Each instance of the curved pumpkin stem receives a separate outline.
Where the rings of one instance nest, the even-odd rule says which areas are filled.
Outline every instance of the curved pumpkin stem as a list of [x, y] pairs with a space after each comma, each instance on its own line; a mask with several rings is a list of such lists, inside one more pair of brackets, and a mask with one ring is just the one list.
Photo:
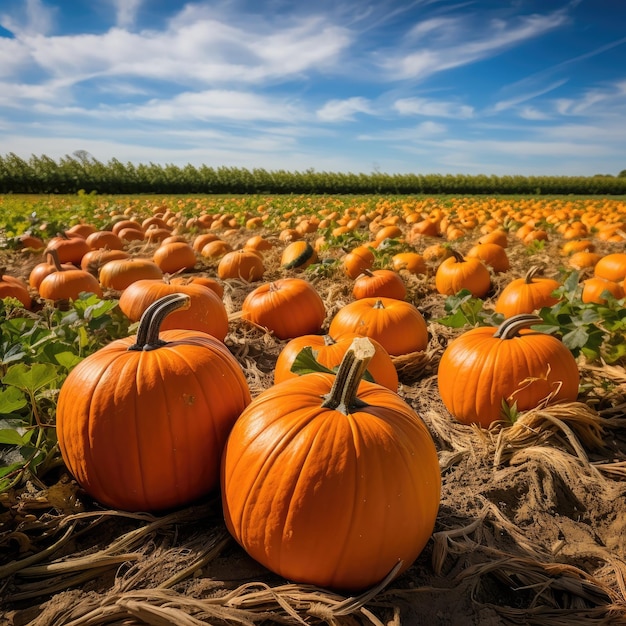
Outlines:
[[330, 392], [325, 397], [321, 407], [336, 410], [346, 415], [350, 414], [353, 409], [360, 408], [368, 405], [357, 398], [358, 387], [370, 361], [376, 352], [374, 346], [367, 337], [358, 337], [353, 340], [351, 345], [343, 357]]
[[55, 248], [45, 250], [45, 258], [47, 263], [54, 266], [56, 269], [56, 271], [64, 271], [59, 257], [58, 252]]
[[148, 306], [142, 315], [140, 320], [135, 343], [128, 348], [128, 350], [145, 351], [156, 349], [166, 344], [166, 342], [159, 339], [160, 326], [167, 315], [180, 308], [189, 308], [190, 304], [190, 297], [182, 293], [175, 293], [163, 297]]
[[541, 270], [541, 266], [535, 265], [530, 268], [526, 274], [524, 278], [525, 283], [527, 284], [531, 284], [534, 278]]
[[451, 248], [450, 247], [451, 255], [455, 259], [457, 263], [461, 263], [465, 262], [465, 258], [458, 250]]
[[510, 339], [519, 335], [519, 331], [524, 328], [528, 328], [538, 323], [543, 322], [543, 320], [540, 316], [532, 314], [518, 314], [504, 321], [498, 328], [492, 337], [503, 339]]

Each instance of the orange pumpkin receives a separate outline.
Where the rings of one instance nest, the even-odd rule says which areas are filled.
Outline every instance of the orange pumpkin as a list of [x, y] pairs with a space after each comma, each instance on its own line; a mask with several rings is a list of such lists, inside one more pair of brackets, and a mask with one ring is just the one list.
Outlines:
[[207, 287], [216, 293], [220, 299], [223, 299], [224, 293], [224, 288], [222, 284], [213, 278], [199, 275], [194, 275], [192, 276], [179, 276], [171, 277], [169, 281], [172, 284], [180, 285], [193, 284], [198, 284]]
[[[335, 339], [329, 335], [306, 335], [294, 338], [285, 345], [279, 354], [274, 369], [274, 383], [276, 384], [288, 379], [297, 377], [298, 373], [292, 371], [292, 367], [301, 350], [307, 347], [311, 348], [318, 363], [329, 369], [333, 369], [337, 367], [350, 347], [354, 338], [360, 336], [353, 333], [344, 335], [339, 339]], [[375, 349], [375, 353], [369, 363], [368, 370], [375, 382], [397, 392], [398, 386], [398, 373], [389, 354], [377, 341], [370, 339]]]
[[464, 333], [449, 343], [441, 358], [437, 378], [440, 395], [448, 411], [459, 421], [466, 424], [478, 424], [485, 428], [502, 418], [502, 404], [515, 405], [518, 411], [530, 410], [543, 402], [573, 401], [577, 398], [579, 381], [578, 367], [572, 353], [557, 339], [550, 335], [530, 330], [529, 326], [542, 323], [543, 319], [535, 315], [521, 314], [505, 320], [498, 329], [491, 327], [476, 327]]
[[611, 294], [614, 298], [619, 299], [624, 296], [624, 290], [621, 284], [617, 282], [596, 276], [583, 281], [583, 286], [581, 296], [582, 303], [591, 303], [604, 304], [608, 301], [604, 295], [605, 291]]
[[415, 252], [402, 252], [394, 255], [391, 260], [393, 269], [398, 272], [403, 271], [416, 275], [425, 274], [429, 271], [428, 270], [423, 256]]
[[443, 295], [453, 295], [464, 289], [469, 290], [474, 297], [481, 298], [487, 294], [491, 287], [491, 278], [488, 270], [481, 260], [474, 258], [464, 258], [459, 252], [452, 250], [452, 256], [446, 259], [438, 266], [435, 277], [435, 284], [437, 292]]
[[216, 293], [207, 287], [197, 284], [173, 284], [158, 280], [140, 280], [134, 282], [125, 289], [119, 299], [119, 306], [123, 313], [132, 321], [138, 321], [149, 306], [164, 296], [176, 293], [183, 293], [189, 297], [189, 306], [183, 310], [173, 312], [161, 325], [163, 330], [176, 329], [182, 329], [202, 331], [223, 342], [228, 331], [228, 316], [223, 302]]
[[37, 264], [31, 271], [29, 275], [29, 284], [33, 289], [38, 290], [42, 280], [48, 275], [54, 272], [73, 269], [78, 269], [75, 265], [67, 263], [62, 265], [60, 262], [56, 250], [52, 250], [46, 254], [46, 261]]
[[363, 245], [355, 248], [343, 257], [343, 267], [345, 272], [350, 278], [355, 279], [367, 269], [371, 269], [374, 263], [375, 257], [372, 250], [369, 246]]
[[160, 300], [147, 310], [139, 325], [137, 336], [114, 341], [82, 361], [71, 372], [61, 387], [56, 416], [59, 445], [66, 466], [86, 492], [106, 506], [131, 511], [153, 511], [184, 505], [218, 488], [221, 454], [232, 425], [250, 401], [250, 393], [242, 370], [227, 348], [213, 337], [197, 331], [172, 330], [159, 333], [161, 321], [171, 310], [187, 301], [187, 296], [177, 294]]
[[83, 255], [91, 250], [85, 239], [78, 235], [68, 235], [64, 233], [60, 233], [48, 241], [44, 254], [53, 250], [57, 252], [60, 263], [71, 263], [79, 267]]
[[99, 276], [100, 284], [105, 288], [121, 291], [125, 289], [135, 281], [151, 279], [156, 280], [162, 278], [163, 273], [155, 263], [147, 259], [135, 258], [123, 259], [112, 260], [104, 264], [100, 269]]
[[398, 356], [426, 349], [428, 342], [428, 332], [425, 320], [417, 308], [409, 302], [388, 298], [364, 298], [348, 304], [339, 309], [331, 321], [329, 328], [329, 334], [334, 337], [339, 338], [346, 334], [356, 334], [369, 337], [379, 342], [391, 356]]
[[193, 269], [197, 261], [195, 253], [192, 247], [187, 242], [172, 242], [160, 245], [154, 253], [153, 258], [154, 263], [160, 268], [162, 272], [172, 274], [180, 271]]
[[320, 295], [308, 281], [299, 278], [289, 277], [260, 285], [247, 295], [242, 304], [242, 318], [266, 329], [271, 332], [279, 339], [289, 339], [302, 335], [319, 333], [326, 316], [325, 307]]
[[493, 269], [495, 273], [499, 273], [507, 271], [510, 267], [510, 263], [505, 249], [498, 244], [488, 242], [475, 245], [466, 253], [466, 258], [477, 258]]
[[337, 375], [313, 373], [280, 383], [261, 393], [242, 413], [231, 432], [223, 454], [221, 487], [224, 515], [228, 530], [253, 559], [289, 580], [337, 589], [358, 590], [377, 584], [397, 566], [396, 574], [409, 568], [431, 537], [439, 507], [441, 480], [436, 450], [429, 432], [413, 409], [389, 388], [359, 380], [374, 350], [367, 339], [359, 338], [354, 349], [348, 351]]
[[56, 271], [44, 277], [39, 286], [39, 294], [42, 299], [57, 301], [62, 300], [77, 300], [82, 292], [92, 293], [100, 297], [104, 296], [102, 290], [97, 278], [88, 272], [80, 269], [67, 269], [69, 270]]
[[531, 313], [545, 307], [550, 307], [558, 302], [559, 298], [551, 294], [561, 285], [554, 279], [535, 276], [540, 270], [540, 266], [532, 266], [524, 278], [516, 279], [510, 282], [501, 292], [495, 303], [495, 312], [503, 314], [506, 318], [523, 313]]
[[4, 268], [0, 268], [0, 299], [7, 298], [14, 298], [21, 302], [22, 306], [26, 309], [30, 309], [32, 305], [32, 300], [28, 290], [27, 284], [19, 278], [3, 273], [5, 272]]
[[407, 291], [403, 280], [397, 272], [386, 269], [380, 269], [378, 270], [365, 270], [355, 281], [353, 285], [352, 293], [355, 299], [362, 299], [368, 297], [386, 297], [401, 300], [405, 300]]
[[626, 253], [612, 253], [602, 257], [595, 266], [594, 271], [595, 276], [616, 282], [623, 281], [626, 277]]
[[250, 250], [241, 249], [227, 253], [223, 256], [218, 265], [217, 269], [218, 277], [223, 280], [230, 279], [240, 279], [245, 281], [252, 282], [262, 279], [265, 272], [265, 268], [262, 257], [257, 253]]
[[119, 236], [111, 231], [96, 231], [87, 236], [86, 241], [91, 250], [106, 248], [113, 250], [122, 250], [124, 247], [124, 243]]

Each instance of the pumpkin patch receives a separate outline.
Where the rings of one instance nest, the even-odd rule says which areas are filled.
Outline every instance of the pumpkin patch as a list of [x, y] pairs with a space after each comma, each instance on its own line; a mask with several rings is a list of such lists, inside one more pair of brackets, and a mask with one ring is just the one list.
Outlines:
[[[623, 246], [624, 201], [618, 197], [242, 196], [102, 197], [77, 195], [42, 222], [8, 220], [0, 251], [8, 297], [1, 300], [0, 435], [0, 516], [4, 527], [0, 603], [25, 623], [41, 609], [44, 620], [165, 622], [332, 623], [343, 626], [422, 622], [479, 623], [484, 616], [509, 623], [545, 618], [556, 622], [623, 619], [621, 521], [626, 515], [623, 497], [625, 369]], [[100, 285], [67, 298], [44, 297], [40, 284], [82, 269]], [[90, 248], [79, 260], [60, 262], [63, 241], [81, 238]], [[185, 252], [188, 262], [156, 263], [166, 246]], [[21, 245], [24, 228], [37, 233], [43, 246]], [[17, 200], [0, 197], [7, 216], [13, 216]]]

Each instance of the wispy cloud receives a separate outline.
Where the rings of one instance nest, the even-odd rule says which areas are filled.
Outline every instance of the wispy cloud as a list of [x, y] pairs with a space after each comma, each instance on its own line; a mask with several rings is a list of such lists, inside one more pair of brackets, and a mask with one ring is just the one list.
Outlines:
[[137, 12], [142, 4], [143, 0], [111, 0], [116, 13], [116, 23], [119, 28], [131, 28], [135, 23]]
[[56, 10], [52, 7], [45, 4], [40, 0], [25, 0], [15, 11], [0, 15], [0, 25], [7, 30], [17, 35], [23, 36], [46, 35], [53, 30]]
[[404, 45], [410, 49], [401, 54], [391, 53], [379, 63], [388, 72], [390, 77], [397, 80], [410, 78], [423, 79], [435, 73], [465, 65], [494, 56], [523, 42], [540, 36], [565, 24], [569, 18], [564, 11], [557, 11], [547, 15], [520, 16], [510, 24], [501, 19], [493, 19], [488, 21], [482, 16], [478, 19], [469, 16], [432, 19], [416, 24], [411, 31]]
[[317, 118], [324, 122], [342, 122], [354, 120], [357, 113], [372, 114], [374, 113], [370, 103], [367, 99], [360, 97], [354, 97], [344, 100], [332, 100], [327, 102], [317, 112]]
[[416, 97], [414, 98], [404, 98], [396, 100], [393, 104], [393, 108], [401, 115], [416, 115], [460, 119], [469, 119], [473, 117], [474, 113], [473, 107], [448, 101], [439, 101]]

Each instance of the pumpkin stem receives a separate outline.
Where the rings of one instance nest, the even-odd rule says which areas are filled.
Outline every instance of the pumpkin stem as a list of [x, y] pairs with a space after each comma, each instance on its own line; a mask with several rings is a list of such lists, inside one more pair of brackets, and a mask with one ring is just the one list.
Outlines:
[[325, 334], [323, 338], [324, 340], [324, 345], [327, 346], [331, 346], [337, 343], [335, 339], [330, 335], [329, 334]]
[[159, 338], [160, 326], [167, 315], [180, 308], [189, 308], [190, 304], [190, 297], [182, 293], [176, 293], [164, 296], [147, 307], [141, 317], [136, 337], [136, 341], [133, 345], [129, 346], [128, 350], [145, 351], [156, 349], [167, 343]]
[[59, 252], [54, 248], [46, 250], [45, 254], [46, 262], [50, 264], [55, 266], [56, 271], [63, 271], [63, 270], [58, 253]]
[[354, 409], [368, 406], [357, 398], [357, 390], [369, 362], [375, 353], [375, 347], [367, 337], [358, 337], [353, 340], [351, 345], [343, 357], [330, 392], [324, 397], [323, 408], [333, 409], [347, 415]]
[[461, 263], [465, 262], [465, 258], [464, 257], [458, 250], [451, 248], [450, 249], [452, 258], [453, 257], [454, 257], [457, 263]]
[[519, 331], [524, 328], [527, 328], [544, 321], [540, 316], [532, 314], [519, 314], [507, 319], [499, 326], [493, 337], [503, 339], [510, 339], [519, 335]]
[[524, 278], [525, 284], [531, 284], [534, 278], [541, 270], [541, 266], [535, 265], [530, 268], [526, 274]]
[[384, 302], [383, 304], [382, 300], [378, 299], [375, 303], [372, 308], [375, 309], [385, 309]]

